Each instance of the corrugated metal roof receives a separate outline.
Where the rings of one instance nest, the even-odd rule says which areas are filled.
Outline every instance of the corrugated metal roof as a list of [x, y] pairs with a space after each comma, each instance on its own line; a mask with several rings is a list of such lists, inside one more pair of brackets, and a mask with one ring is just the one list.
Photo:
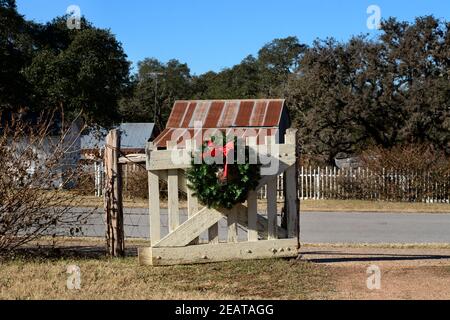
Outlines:
[[200, 121], [203, 128], [249, 127], [274, 127], [278, 126], [285, 100], [281, 99], [257, 99], [253, 100], [205, 100], [183, 101], [176, 101], [174, 105], [167, 124], [167, 128], [193, 128], [195, 121]]
[[154, 145], [161, 147], [166, 147], [167, 141], [176, 139], [178, 143], [193, 136], [195, 123], [200, 121], [203, 133], [208, 129], [217, 129], [223, 132], [231, 129], [238, 132], [236, 136], [243, 136], [256, 135], [260, 144], [264, 143], [266, 135], [275, 135], [275, 134], [280, 123], [285, 100], [283, 99], [249, 99], [245, 100], [208, 100], [176, 101], [168, 120], [166, 129], [154, 140]]
[[145, 147], [151, 136], [154, 128], [154, 123], [123, 123], [118, 127], [121, 132], [121, 148], [145, 148]]
[[[275, 141], [279, 143], [277, 134], [280, 130], [277, 128], [242, 128], [216, 128], [202, 129], [201, 132], [204, 140], [209, 140], [211, 137], [215, 136], [221, 132], [228, 134], [231, 130], [238, 138], [251, 137], [257, 137], [257, 144], [265, 144], [265, 136], [275, 136]], [[155, 146], [162, 147], [166, 147], [168, 141], [175, 141], [180, 148], [185, 145], [185, 140], [195, 139], [200, 132], [200, 130], [196, 131], [190, 128], [166, 128], [153, 142]]]
[[[121, 149], [144, 149], [146, 145], [152, 134], [154, 127], [154, 123], [123, 123], [117, 127], [121, 132]], [[106, 130], [103, 129], [98, 132], [92, 132], [87, 135], [83, 135], [81, 138], [81, 149], [94, 149], [103, 148], [105, 143]]]

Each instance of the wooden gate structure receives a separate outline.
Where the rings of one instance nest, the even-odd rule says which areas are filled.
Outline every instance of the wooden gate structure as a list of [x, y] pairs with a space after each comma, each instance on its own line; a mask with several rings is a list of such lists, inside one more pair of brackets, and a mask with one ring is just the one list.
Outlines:
[[[168, 143], [167, 150], [159, 150], [149, 141], [146, 151], [146, 168], [148, 172], [150, 229], [151, 246], [139, 248], [139, 263], [147, 265], [167, 265], [214, 262], [241, 259], [257, 259], [283, 257], [297, 257], [299, 246], [299, 205], [297, 179], [296, 129], [287, 129], [284, 139], [284, 143], [276, 144], [274, 139], [266, 138], [266, 144], [270, 145], [270, 154], [264, 153], [265, 160], [261, 167], [268, 166], [268, 160], [277, 164], [277, 171], [270, 175], [263, 175], [256, 190], [249, 193], [246, 203], [238, 204], [229, 210], [223, 209], [218, 210], [200, 206], [197, 199], [186, 185], [185, 170], [190, 167], [190, 161], [185, 161], [181, 164], [175, 164], [173, 160], [173, 152], [180, 153], [174, 158], [191, 157], [189, 150], [193, 142], [187, 139], [185, 149], [176, 149]], [[159, 180], [168, 181], [168, 221], [169, 233], [161, 238], [161, 219], [159, 189]], [[267, 184], [267, 215], [258, 214], [257, 191]], [[188, 204], [188, 219], [180, 224], [180, 215], [178, 193], [179, 189], [187, 194]], [[277, 177], [284, 173], [284, 204], [281, 210], [277, 213]], [[220, 242], [218, 222], [225, 217], [227, 221], [227, 242]], [[250, 148], [257, 153], [260, 162], [261, 151], [251, 137], [247, 142]], [[247, 231], [247, 241], [238, 241], [238, 225]], [[199, 243], [199, 235], [208, 230], [208, 243]]]

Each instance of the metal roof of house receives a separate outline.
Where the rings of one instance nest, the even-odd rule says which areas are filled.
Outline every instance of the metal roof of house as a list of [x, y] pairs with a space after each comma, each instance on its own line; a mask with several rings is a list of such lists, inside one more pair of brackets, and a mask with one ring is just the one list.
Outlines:
[[[117, 127], [121, 132], [121, 149], [144, 149], [146, 145], [152, 134], [154, 127], [154, 123], [123, 123]], [[100, 132], [92, 132], [87, 135], [83, 135], [81, 138], [81, 149], [94, 149], [103, 148], [105, 143], [104, 139], [107, 133], [103, 128]]]
[[208, 100], [176, 101], [168, 120], [166, 128], [154, 141], [154, 145], [161, 147], [166, 147], [167, 141], [174, 140], [178, 143], [182, 142], [184, 137], [188, 134], [193, 138], [195, 122], [201, 123], [203, 133], [208, 129], [216, 129], [225, 132], [230, 130], [237, 131], [236, 136], [241, 137], [255, 135], [258, 137], [258, 143], [264, 143], [265, 136], [270, 135], [275, 135], [280, 123], [284, 106], [285, 99], [248, 99], [246, 100]]
[[145, 148], [145, 147], [151, 136], [154, 128], [154, 123], [123, 123], [119, 126], [119, 130], [122, 132], [121, 137], [121, 148]]

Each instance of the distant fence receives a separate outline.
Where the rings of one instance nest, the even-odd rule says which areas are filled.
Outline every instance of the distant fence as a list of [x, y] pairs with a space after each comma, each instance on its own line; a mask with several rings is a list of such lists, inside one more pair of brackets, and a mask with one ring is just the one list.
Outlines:
[[[125, 197], [144, 198], [148, 197], [148, 191], [147, 172], [144, 165], [137, 163], [129, 163], [127, 164], [122, 164], [122, 170], [123, 192]], [[90, 173], [91, 177], [91, 185], [87, 188], [91, 189], [90, 193], [98, 197], [103, 196], [104, 176], [104, 166], [102, 162], [93, 162], [85, 165], [85, 171]], [[166, 184], [162, 182], [161, 187], [165, 190], [162, 190], [163, 196], [167, 194]]]
[[[299, 195], [300, 199], [320, 200], [321, 199], [351, 199], [397, 201], [439, 203], [450, 203], [450, 176], [443, 176], [429, 172], [410, 172], [392, 169], [385, 169], [380, 172], [372, 172], [366, 168], [346, 169], [339, 169], [335, 167], [319, 167], [315, 168], [311, 167], [299, 167]], [[283, 196], [283, 177], [279, 175], [277, 183], [277, 195], [280, 200]], [[259, 193], [260, 199], [265, 199], [267, 194], [264, 188]]]
[[[346, 169], [339, 169], [335, 167], [299, 167], [299, 197], [303, 200], [338, 199], [351, 199], [397, 201], [439, 203], [450, 203], [450, 176], [443, 177], [429, 172], [409, 172], [392, 169], [385, 169], [381, 172], [372, 172], [366, 168]], [[147, 193], [146, 171], [137, 164], [128, 164], [123, 167], [123, 183], [125, 195], [132, 194], [139, 196], [139, 189], [145, 197]], [[103, 175], [103, 165], [96, 163], [93, 167], [95, 184], [93, 193], [98, 196], [102, 195]], [[283, 199], [283, 176], [279, 176], [277, 180], [277, 199]], [[260, 199], [267, 199], [267, 191], [264, 186], [258, 193]]]

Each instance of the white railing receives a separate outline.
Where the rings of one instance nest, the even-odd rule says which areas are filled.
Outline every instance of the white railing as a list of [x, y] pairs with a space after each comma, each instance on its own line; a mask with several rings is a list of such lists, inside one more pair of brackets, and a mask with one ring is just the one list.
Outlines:
[[[385, 169], [379, 174], [372, 172], [366, 168], [346, 169], [339, 169], [335, 167], [300, 167], [299, 172], [298, 191], [300, 199], [307, 200], [334, 199], [359, 199], [438, 203], [450, 203], [450, 177], [433, 179], [433, 173], [426, 173], [410, 172], [392, 169]], [[283, 176], [279, 176], [277, 184], [277, 198], [283, 199]], [[258, 193], [259, 199], [266, 199], [267, 193], [264, 187]]]
[[[338, 199], [395, 200], [399, 201], [441, 203], [450, 203], [450, 196], [449, 192], [450, 176], [445, 179], [440, 179], [440, 183], [433, 182], [429, 174], [404, 172], [392, 169], [385, 169], [383, 174], [375, 174], [366, 168], [346, 169], [339, 169], [335, 167], [299, 167], [298, 196], [303, 200]], [[128, 184], [128, 180], [141, 169], [134, 164], [124, 165], [124, 189]], [[103, 166], [97, 165], [95, 169], [96, 195], [101, 196], [101, 186], [103, 182]], [[277, 178], [277, 199], [283, 199], [283, 174]], [[267, 187], [263, 186], [258, 192], [258, 199], [267, 199]]]

